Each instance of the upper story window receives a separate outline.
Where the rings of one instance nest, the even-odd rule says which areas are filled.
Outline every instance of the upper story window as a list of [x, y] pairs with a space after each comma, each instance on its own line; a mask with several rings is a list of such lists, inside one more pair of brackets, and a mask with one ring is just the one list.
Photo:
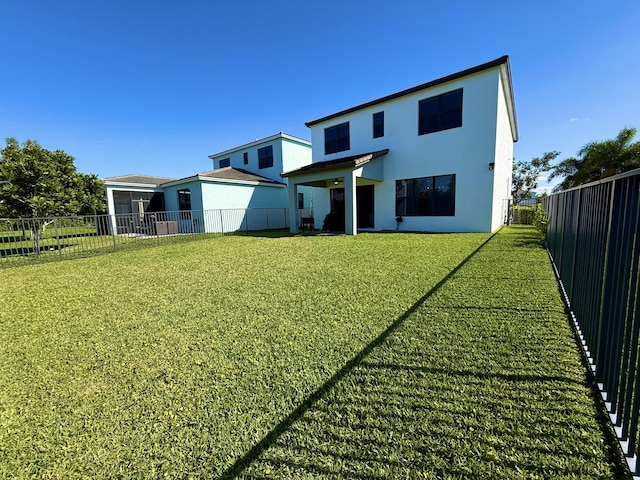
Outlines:
[[272, 145], [270, 145], [265, 147], [258, 149], [258, 163], [259, 169], [273, 167], [273, 149]]
[[396, 215], [401, 216], [455, 216], [455, 174], [448, 175], [396, 180]]
[[378, 138], [384, 136], [384, 111], [373, 114], [373, 138]]
[[230, 158], [226, 158], [219, 160], [219, 168], [227, 167], [230, 166]]
[[243, 164], [246, 165], [248, 164], [248, 152], [244, 152], [243, 155]]
[[349, 121], [335, 126], [325, 128], [325, 155], [329, 154], [349, 150], [350, 146]]
[[463, 90], [460, 89], [423, 100], [419, 102], [419, 135], [431, 133], [458, 127], [462, 127], [462, 106]]

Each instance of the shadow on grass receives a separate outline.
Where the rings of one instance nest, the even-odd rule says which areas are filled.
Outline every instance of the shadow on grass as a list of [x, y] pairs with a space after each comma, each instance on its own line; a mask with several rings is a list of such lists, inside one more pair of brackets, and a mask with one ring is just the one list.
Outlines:
[[480, 250], [498, 233], [495, 233], [469, 255], [455, 268], [411, 307], [399, 317], [385, 330], [347, 363], [328, 380], [309, 396], [292, 412], [278, 424], [259, 442], [222, 474], [221, 478], [235, 478], [242, 474], [252, 462], [256, 459], [298, 420], [304, 416], [306, 412], [328, 392], [332, 389], [369, 355], [376, 347], [380, 345], [395, 331], [402, 325], [404, 321], [416, 311], [431, 295], [437, 291], [452, 277]]
[[[439, 307], [427, 302], [494, 238], [495, 233], [289, 414], [222, 474], [221, 478], [295, 478], [308, 477], [357, 478], [553, 478], [625, 478], [623, 467], [601, 443], [602, 436], [594, 419], [593, 401], [589, 397], [587, 376], [576, 373], [576, 357], [563, 358], [560, 350], [567, 345], [554, 339], [559, 335], [555, 330], [538, 333], [549, 317], [545, 305], [525, 310], [540, 322], [529, 326], [515, 309], [486, 306], [484, 316], [477, 317], [478, 308]], [[529, 248], [526, 242], [535, 237], [522, 231], [524, 239], [501, 239], [519, 247]], [[563, 312], [555, 311], [555, 318], [562, 318]], [[478, 279], [480, 287], [490, 280]], [[500, 252], [500, 241], [496, 241], [495, 250]]]

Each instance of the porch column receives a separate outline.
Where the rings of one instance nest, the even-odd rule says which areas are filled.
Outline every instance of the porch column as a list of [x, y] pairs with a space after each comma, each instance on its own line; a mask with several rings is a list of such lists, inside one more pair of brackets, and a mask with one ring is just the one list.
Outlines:
[[354, 170], [345, 173], [344, 180], [345, 204], [345, 234], [350, 235], [357, 235], [357, 213], [356, 190], [356, 178]]
[[290, 232], [295, 234], [299, 232], [299, 223], [297, 203], [297, 185], [291, 176], [288, 180], [289, 204], [289, 212], [290, 228]]

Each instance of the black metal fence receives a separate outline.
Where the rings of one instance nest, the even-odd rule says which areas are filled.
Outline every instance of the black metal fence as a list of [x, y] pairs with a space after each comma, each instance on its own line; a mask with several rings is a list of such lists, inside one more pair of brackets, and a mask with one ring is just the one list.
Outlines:
[[255, 209], [199, 210], [109, 215], [97, 215], [74, 217], [0, 219], [0, 267], [4, 267], [90, 256], [117, 251], [193, 240], [208, 236], [235, 235], [250, 232], [289, 229], [289, 210], [285, 208], [260, 208]]
[[640, 308], [638, 304], [640, 245], [640, 169], [552, 195], [542, 200], [549, 219], [547, 229], [547, 244], [580, 337], [619, 440], [633, 473], [638, 475], [638, 423], [640, 415], [640, 365], [638, 354], [640, 331]]

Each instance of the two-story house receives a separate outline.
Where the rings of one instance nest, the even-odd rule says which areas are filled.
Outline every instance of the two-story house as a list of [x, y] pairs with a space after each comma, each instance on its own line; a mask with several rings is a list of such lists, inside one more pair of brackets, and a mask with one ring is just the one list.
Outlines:
[[[491, 232], [503, 224], [503, 200], [510, 198], [513, 152], [513, 145], [518, 136], [509, 60], [505, 57], [305, 123], [311, 130], [312, 146], [312, 163], [283, 173], [289, 184], [289, 204], [291, 211], [295, 211], [298, 190], [304, 186], [322, 187], [321, 194], [314, 194], [316, 226], [324, 222], [326, 228], [356, 234], [358, 229], [448, 232]], [[291, 222], [290, 230], [298, 232], [298, 225]]]
[[[253, 210], [255, 219], [252, 223], [257, 230], [263, 222], [266, 228], [268, 221], [261, 222], [256, 218], [261, 214], [255, 209], [283, 209], [282, 222], [286, 221], [288, 203], [287, 182], [279, 176], [283, 171], [298, 168], [311, 162], [311, 142], [281, 132], [274, 135], [208, 156], [213, 162], [214, 169], [179, 179], [161, 178], [142, 175], [125, 175], [105, 179], [108, 208], [109, 214], [131, 214], [144, 219], [145, 214], [160, 212], [178, 212], [179, 215], [164, 215], [163, 218], [175, 218], [180, 232], [203, 231], [210, 232], [221, 231], [220, 215], [206, 215], [212, 210]], [[312, 188], [304, 187], [299, 189], [296, 199], [295, 215], [290, 218], [299, 220], [289, 223], [297, 223], [302, 216], [308, 216], [312, 208]], [[119, 233], [126, 233], [137, 228], [139, 223], [124, 218], [119, 224], [114, 217], [112, 223]], [[247, 220], [238, 212], [235, 228], [239, 228]]]

